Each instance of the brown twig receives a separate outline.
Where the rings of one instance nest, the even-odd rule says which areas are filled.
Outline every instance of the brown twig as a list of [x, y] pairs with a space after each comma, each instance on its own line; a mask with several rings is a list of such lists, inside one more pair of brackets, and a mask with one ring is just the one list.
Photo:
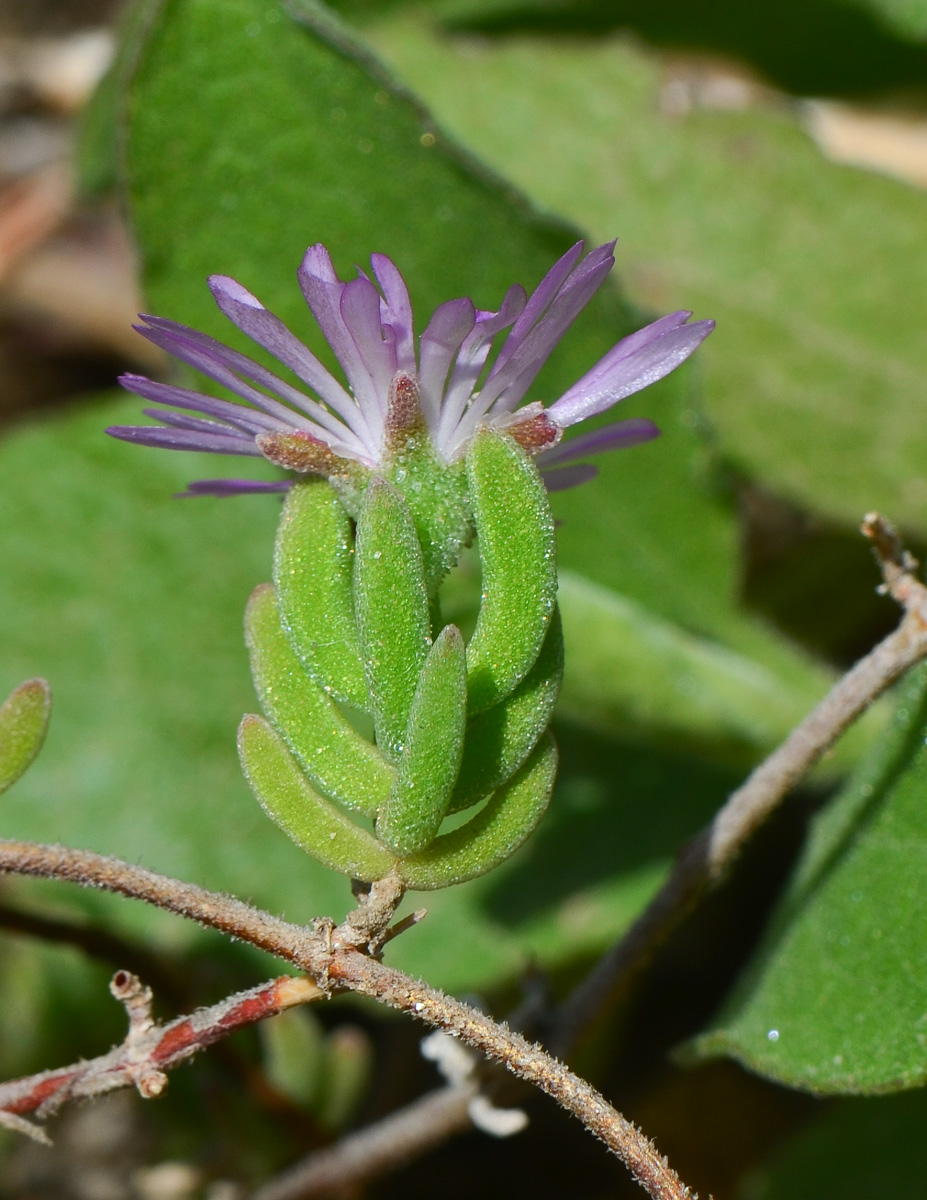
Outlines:
[[301, 976], [282, 976], [249, 990], [227, 998], [217, 1004], [162, 1025], [155, 1024], [151, 1011], [151, 991], [127, 971], [118, 971], [109, 988], [126, 1009], [130, 1028], [124, 1041], [107, 1054], [63, 1068], [0, 1084], [0, 1114], [48, 1116], [69, 1101], [98, 1095], [132, 1085], [147, 1099], [159, 1095], [167, 1083], [166, 1072], [193, 1056], [199, 1050], [238, 1029], [324, 995], [317, 985]]
[[477, 1093], [477, 1084], [447, 1086], [434, 1090], [378, 1122], [344, 1138], [331, 1148], [319, 1151], [274, 1177], [251, 1195], [250, 1200], [311, 1200], [381, 1176], [414, 1160], [453, 1136], [472, 1127], [467, 1108]]
[[891, 594], [905, 611], [898, 628], [855, 665], [770, 756], [754, 770], [742, 786], [733, 793], [708, 826], [683, 849], [663, 887], [614, 948], [604, 955], [563, 1005], [554, 1020], [553, 1047], [566, 1055], [579, 1037], [594, 1024], [651, 959], [656, 950], [709, 890], [720, 884], [750, 838], [797, 783], [859, 715], [913, 665], [927, 656], [927, 587], [913, 575], [918, 563], [904, 549], [892, 525], [877, 513], [870, 513], [863, 519], [862, 530], [871, 542], [885, 580], [881, 590]]
[[[68, 880], [143, 900], [249, 942], [302, 969], [324, 990], [348, 990], [366, 995], [448, 1033], [554, 1098], [624, 1162], [653, 1200], [688, 1200], [692, 1194], [645, 1135], [613, 1108], [602, 1095], [542, 1049], [473, 1008], [383, 964], [355, 948], [363, 921], [336, 926], [331, 921], [317, 921], [312, 928], [296, 926], [233, 899], [108, 857], [60, 847], [0, 839], [0, 871]], [[46, 1097], [57, 1092], [70, 1099], [80, 1065], [18, 1082], [25, 1096], [38, 1096], [37, 1109]], [[31, 1109], [18, 1094], [5, 1103], [0, 1091], [0, 1108], [15, 1116]], [[181, 1020], [187, 1039], [194, 1031], [196, 1016]], [[392, 914], [390, 903], [384, 900], [384, 912]], [[167, 1061], [163, 1057], [155, 1064], [163, 1069]], [[388, 893], [392, 881], [382, 881]], [[128, 1082], [123, 1069], [121, 1085]]]

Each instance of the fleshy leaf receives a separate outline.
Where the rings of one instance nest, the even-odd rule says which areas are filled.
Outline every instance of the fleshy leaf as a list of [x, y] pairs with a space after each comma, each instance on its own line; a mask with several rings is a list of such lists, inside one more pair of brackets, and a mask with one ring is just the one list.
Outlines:
[[274, 577], [282, 620], [291, 642], [316, 682], [337, 698], [361, 709], [366, 707], [367, 695], [354, 618], [352, 579], [354, 559], [354, 539], [350, 520], [330, 483], [321, 479], [299, 483], [288, 492], [276, 541], [274, 561]]
[[555, 608], [548, 633], [536, 662], [525, 678], [511, 694], [498, 704], [471, 719], [467, 726], [463, 757], [449, 812], [460, 811], [476, 803], [505, 782], [523, 765], [551, 720], [563, 676], [563, 635], [559, 610]]
[[282, 628], [272, 585], [259, 586], [250, 598], [245, 617], [246, 637], [256, 689], [263, 709], [313, 783], [325, 795], [344, 806], [373, 816], [395, 782], [395, 771], [372, 744], [360, 735], [334, 702], [308, 674], [294, 652]]
[[401, 877], [408, 887], [418, 891], [448, 887], [487, 873], [510, 857], [530, 836], [547, 809], [556, 775], [557, 753], [553, 738], [548, 733], [525, 765], [511, 780], [496, 791], [485, 806], [463, 826], [439, 837], [427, 850], [403, 860], [400, 867]]
[[473, 533], [466, 493], [466, 477], [461, 463], [451, 466], [438, 459], [432, 446], [420, 444], [420, 431], [402, 447], [394, 449], [388, 479], [403, 493], [417, 530], [422, 551], [428, 593], [432, 597], [449, 570], [458, 560], [462, 546], [472, 540]]
[[927, 851], [927, 670], [920, 668], [908, 678], [892, 728], [867, 764], [815, 821], [805, 853], [767, 935], [713, 1031], [698, 1038], [692, 1051], [700, 1056], [731, 1055], [758, 1072], [792, 1086], [823, 1093], [874, 1093], [921, 1085], [927, 1080], [925, 990], [927, 958], [922, 931], [927, 892], [924, 858]]
[[266, 721], [255, 715], [244, 716], [239, 728], [238, 743], [242, 767], [256, 797], [268, 815], [300, 846], [319, 862], [353, 878], [371, 881], [387, 875], [395, 864], [394, 858], [367, 833], [354, 824], [328, 801], [315, 792], [296, 764], [285, 743]]
[[469, 709], [472, 714], [481, 712], [511, 693], [535, 662], [547, 632], [555, 602], [557, 585], [553, 519], [543, 484], [534, 463], [511, 438], [486, 428], [477, 433], [467, 457], [470, 492], [478, 534], [482, 581], [482, 600], [476, 628], [467, 648]]
[[281, 1013], [272, 1020], [262, 1021], [258, 1027], [262, 1051], [262, 1067], [269, 1082], [283, 1094], [299, 1105], [311, 1111], [316, 1108], [324, 1084], [327, 1071], [326, 1036], [325, 1028], [307, 1005]]
[[374, 478], [369, 485], [358, 522], [354, 582], [354, 604], [369, 698], [368, 707], [373, 716], [378, 745], [389, 758], [397, 759], [402, 749], [419, 674], [430, 644], [430, 620], [421, 549], [409, 509], [402, 494], [384, 479]]
[[11, 693], [0, 707], [0, 794], [5, 791], [22, 776], [36, 757], [45, 739], [51, 707], [51, 691], [45, 679], [36, 678], [24, 682]]
[[455, 626], [447, 625], [431, 647], [421, 672], [413, 701], [396, 781], [379, 814], [376, 825], [377, 837], [398, 854], [405, 856], [424, 849], [434, 838], [446, 813], [460, 765], [466, 719], [466, 654], [462, 636]]

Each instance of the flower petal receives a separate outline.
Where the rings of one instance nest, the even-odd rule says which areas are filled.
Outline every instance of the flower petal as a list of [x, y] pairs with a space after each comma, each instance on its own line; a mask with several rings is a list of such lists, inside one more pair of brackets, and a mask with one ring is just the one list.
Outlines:
[[341, 306], [342, 296], [347, 285], [338, 279], [326, 247], [316, 244], [307, 250], [297, 276], [306, 300], [325, 338], [343, 369], [370, 434], [369, 450], [374, 451], [379, 449], [376, 415], [379, 411], [378, 399], [370, 394], [370, 376], [361, 356], [353, 334], [346, 323]]
[[570, 466], [548, 470], [542, 470], [541, 477], [548, 492], [555, 492], [569, 489], [585, 483], [596, 477], [598, 473], [598, 468], [591, 464], [579, 463]]
[[157, 382], [132, 374], [124, 374], [116, 380], [124, 389], [145, 399], [187, 410], [202, 412], [214, 417], [237, 429], [254, 434], [263, 430], [278, 429], [280, 423], [264, 413], [232, 402], [215, 398], [187, 389]]
[[630, 447], [652, 440], [660, 435], [660, 429], [647, 418], [631, 418], [601, 428], [575, 438], [539, 455], [536, 461], [540, 469], [545, 470], [550, 467], [576, 461], [587, 456]]
[[238, 495], [272, 493], [284, 493], [292, 487], [292, 481], [288, 480], [269, 482], [240, 479], [213, 479], [190, 482], [184, 492], [176, 493], [176, 498], [184, 498], [204, 496], [225, 497]]
[[443, 303], [435, 311], [421, 337], [419, 379], [422, 409], [430, 429], [436, 430], [439, 423], [446, 382], [453, 363], [465, 340], [474, 328], [477, 313], [471, 300], [464, 298]]
[[447, 381], [436, 438], [439, 448], [449, 460], [459, 447], [460, 441], [454, 435], [463, 414], [473, 395], [477, 382], [489, 355], [495, 335], [514, 323], [523, 311], [527, 300], [526, 293], [520, 285], [513, 285], [507, 292], [498, 312], [477, 310], [475, 326], [464, 341]]
[[357, 353], [357, 359], [363, 370], [364, 378], [351, 379], [357, 401], [364, 410], [371, 428], [378, 429], [377, 420], [371, 420], [370, 413], [374, 412], [381, 425], [386, 406], [386, 394], [397, 369], [396, 361], [395, 338], [385, 339], [381, 319], [381, 297], [373, 283], [362, 275], [344, 285], [340, 301], [341, 314]]
[[311, 388], [334, 411], [350, 424], [355, 407], [349, 394], [303, 343], [272, 313], [263, 306], [248, 290], [228, 276], [214, 275], [209, 277], [208, 283], [217, 305], [225, 316], [257, 343], [269, 351]]
[[[649, 340], [640, 337], [646, 330], [630, 336], [636, 340], [637, 349], [628, 354], [622, 341], [546, 411], [563, 428], [604, 411], [625, 397], [646, 387], [667, 375], [689, 357], [714, 328], [714, 321], [707, 320], [672, 327]], [[654, 323], [657, 327], [670, 318]]]
[[394, 330], [397, 361], [397, 369], [415, 375], [416, 369], [412, 308], [407, 286], [397, 267], [386, 255], [374, 253], [370, 256], [374, 275], [383, 293], [384, 303], [380, 320]]
[[[351, 431], [336, 416], [253, 360], [201, 333], [166, 319], [142, 315], [146, 325], [134, 327], [147, 339], [275, 418], [289, 428], [303, 428], [322, 436], [352, 437]], [[259, 383], [282, 399], [274, 399], [250, 384]]]
[[164, 449], [198, 451], [260, 457], [260, 453], [253, 438], [229, 432], [222, 435], [167, 428], [160, 426], [112, 426], [105, 430], [109, 435], [125, 441]]

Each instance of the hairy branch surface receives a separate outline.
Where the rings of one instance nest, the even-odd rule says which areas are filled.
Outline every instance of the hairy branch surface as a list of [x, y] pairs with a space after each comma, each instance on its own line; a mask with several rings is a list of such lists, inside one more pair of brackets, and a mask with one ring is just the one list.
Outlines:
[[[484, 1013], [381, 963], [356, 947], [361, 942], [376, 945], [378, 933], [367, 918], [375, 906], [388, 921], [398, 901], [394, 880], [373, 884], [362, 915], [353, 915], [340, 926], [322, 918], [309, 927], [298, 926], [251, 907], [240, 900], [166, 877], [117, 859], [62, 847], [0, 839], [0, 871], [65, 880], [139, 899], [237, 937], [271, 953], [303, 970], [325, 994], [342, 989], [366, 995], [450, 1034], [554, 1098], [623, 1161], [653, 1200], [690, 1200], [692, 1194], [645, 1135], [614, 1109], [597, 1091], [537, 1045], [488, 1018]], [[21, 1122], [23, 1112], [40, 1110], [52, 1092], [61, 1096], [59, 1102], [109, 1089], [79, 1092], [72, 1081], [68, 1092], [59, 1077], [78, 1074], [86, 1064], [77, 1065], [2, 1086], [15, 1090], [0, 1094], [0, 1111]], [[139, 1057], [130, 1037], [112, 1053], [123, 1066], [118, 1087], [136, 1083]], [[198, 1047], [207, 1043], [194, 1037], [197, 1014], [174, 1023], [185, 1030], [180, 1043], [192, 1036]], [[154, 1064], [161, 1073], [174, 1061], [162, 1051]], [[156, 1027], [138, 1037], [161, 1037], [163, 1032]], [[210, 1028], [223, 1037], [226, 1028], [214, 1021]], [[244, 993], [244, 1004], [252, 1003], [252, 993]]]

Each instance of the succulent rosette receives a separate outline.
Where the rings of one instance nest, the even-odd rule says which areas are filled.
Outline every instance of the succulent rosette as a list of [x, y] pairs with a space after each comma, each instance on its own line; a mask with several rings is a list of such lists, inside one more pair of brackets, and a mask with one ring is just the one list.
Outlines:
[[[405, 887], [429, 889], [467, 880], [499, 864], [524, 842], [548, 806], [556, 770], [556, 749], [547, 730], [562, 675], [563, 647], [557, 610], [554, 529], [547, 493], [584, 482], [596, 473], [587, 456], [649, 440], [659, 432], [647, 419], [626, 420], [561, 443], [564, 431], [668, 374], [697, 348], [714, 324], [671, 313], [621, 341], [549, 407], [525, 400], [543, 365], [613, 267], [613, 242], [584, 254], [581, 241], [558, 260], [530, 296], [519, 286], [510, 287], [497, 311], [481, 310], [465, 297], [438, 306], [416, 342], [409, 290], [394, 263], [374, 253], [370, 273], [340, 281], [324, 246], [310, 247], [297, 274], [306, 301], [345, 376], [342, 382], [255, 296], [229, 276], [212, 276], [209, 285], [221, 312], [300, 381], [299, 388], [261, 364], [202, 333], [161, 317], [143, 317], [142, 335], [235, 396], [234, 401], [134, 375], [122, 377], [123, 387], [162, 407], [145, 410], [158, 424], [110, 428], [115, 437], [161, 448], [263, 457], [292, 473], [282, 481], [204, 480], [189, 485], [190, 495], [287, 491], [276, 547], [273, 584], [256, 589], [247, 609], [246, 635], [263, 716], [245, 716], [238, 735], [241, 762], [258, 800], [291, 837], [317, 859], [361, 881], [396, 875]], [[441, 619], [440, 583], [474, 537], [480, 554], [481, 602], [471, 637]], [[448, 831], [444, 818], [472, 809], [470, 818]], [[373, 736], [359, 732], [358, 711], [366, 714]]]

